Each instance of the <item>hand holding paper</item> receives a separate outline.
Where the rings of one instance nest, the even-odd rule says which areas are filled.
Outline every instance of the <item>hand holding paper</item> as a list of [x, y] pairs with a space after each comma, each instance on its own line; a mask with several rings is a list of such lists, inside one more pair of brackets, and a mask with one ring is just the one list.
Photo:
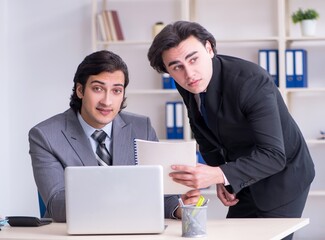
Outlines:
[[174, 182], [173, 180], [169, 175], [172, 171], [171, 165], [177, 164], [189, 166], [194, 167], [196, 166], [196, 141], [191, 141], [159, 142], [143, 140], [135, 139], [134, 141], [135, 143], [136, 159], [139, 165], [159, 165], [163, 166], [164, 176], [164, 194], [182, 194], [192, 189], [193, 188]]
[[182, 184], [195, 189], [200, 189], [208, 187], [212, 185], [221, 183], [224, 184], [225, 180], [224, 181], [223, 173], [220, 167], [210, 166], [203, 164], [198, 163], [196, 166], [178, 165], [172, 165], [173, 171], [169, 174], [175, 182]]

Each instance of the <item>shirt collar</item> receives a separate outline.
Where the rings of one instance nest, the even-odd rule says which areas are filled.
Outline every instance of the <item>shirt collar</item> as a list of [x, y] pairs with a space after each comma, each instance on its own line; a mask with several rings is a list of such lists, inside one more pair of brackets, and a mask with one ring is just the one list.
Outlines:
[[97, 130], [102, 130], [106, 133], [109, 138], [111, 138], [112, 126], [112, 122], [109, 123], [101, 129], [98, 129], [94, 128], [87, 123], [82, 117], [80, 113], [78, 111], [77, 116], [79, 121], [87, 137], [90, 138], [94, 131]]

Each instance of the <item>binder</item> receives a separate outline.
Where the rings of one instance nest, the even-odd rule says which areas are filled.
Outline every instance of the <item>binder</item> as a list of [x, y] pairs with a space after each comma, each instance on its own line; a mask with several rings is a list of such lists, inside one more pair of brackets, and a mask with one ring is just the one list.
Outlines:
[[196, 153], [197, 158], [197, 162], [202, 164], [206, 164], [206, 163], [201, 154], [198, 150]]
[[166, 135], [167, 139], [183, 139], [184, 137], [184, 130], [183, 103], [180, 101], [168, 101], [170, 102], [166, 102]]
[[273, 78], [275, 84], [279, 87], [279, 83], [278, 66], [278, 50], [269, 50], [268, 53], [268, 70], [270, 74]]
[[295, 86], [298, 87], [307, 87], [307, 51], [302, 49], [296, 49], [294, 50], [295, 54]]
[[303, 49], [287, 49], [286, 52], [286, 78], [287, 88], [298, 87], [296, 88], [307, 87], [308, 83], [307, 78], [307, 51]]
[[174, 139], [176, 134], [175, 133], [175, 128], [174, 121], [175, 117], [174, 108], [174, 102], [166, 102], [166, 135], [167, 139]]
[[268, 54], [267, 50], [263, 49], [261, 49], [260, 51], [259, 49], [259, 53], [258, 57], [259, 61], [259, 65], [267, 71], [268, 71], [268, 62], [267, 58], [268, 58], [267, 56]]
[[183, 115], [183, 103], [181, 102], [176, 102], [174, 103], [175, 111], [175, 139], [183, 139], [184, 137], [184, 132]]
[[162, 76], [163, 85], [163, 89], [176, 89], [175, 81], [174, 80], [168, 73], [163, 73]]
[[287, 88], [291, 88], [295, 87], [295, 83], [294, 68], [294, 51], [291, 49], [287, 49], [285, 53], [285, 61], [286, 67], [285, 65], [286, 73], [286, 86]]
[[259, 65], [267, 71], [269, 72], [269, 73], [272, 77], [276, 86], [279, 86], [279, 79], [278, 70], [279, 66], [278, 61], [278, 50], [276, 49], [260, 49], [259, 52]]

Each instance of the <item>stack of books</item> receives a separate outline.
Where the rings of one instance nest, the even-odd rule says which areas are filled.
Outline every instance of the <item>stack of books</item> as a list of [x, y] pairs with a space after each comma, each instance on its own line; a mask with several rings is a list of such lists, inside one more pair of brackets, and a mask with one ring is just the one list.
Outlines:
[[124, 35], [121, 26], [118, 13], [116, 10], [105, 10], [97, 14], [97, 25], [101, 40], [104, 41], [120, 41], [124, 40]]

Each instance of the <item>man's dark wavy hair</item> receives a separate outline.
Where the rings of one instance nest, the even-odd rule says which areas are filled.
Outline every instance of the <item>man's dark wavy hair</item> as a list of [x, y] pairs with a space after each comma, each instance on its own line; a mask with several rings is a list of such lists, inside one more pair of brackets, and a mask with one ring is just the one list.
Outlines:
[[151, 46], [149, 49], [147, 56], [149, 60], [150, 64], [157, 72], [162, 73], [168, 73], [165, 67], [162, 59], [162, 55], [164, 51], [177, 46], [184, 40], [193, 35], [196, 38], [204, 45], [206, 44], [206, 41], [209, 41], [211, 45], [215, 55], [217, 54], [216, 47], [216, 41], [213, 35], [198, 23], [186, 21], [176, 21], [175, 23], [169, 24], [155, 37]]
[[[120, 69], [123, 73], [125, 78], [124, 88], [126, 88], [129, 83], [129, 78], [128, 69], [126, 64], [121, 57], [110, 51], [105, 50], [101, 50], [93, 53], [85, 57], [85, 58], [79, 65], [75, 74], [74, 79], [74, 86], [72, 90], [72, 94], [70, 98], [70, 107], [76, 112], [80, 111], [82, 105], [82, 101], [77, 95], [76, 91], [77, 83], [81, 84], [84, 92], [86, 84], [88, 80], [91, 75], [96, 75], [106, 71], [107, 72], [114, 72]], [[124, 92], [124, 96], [123, 100], [121, 104], [120, 111], [126, 107], [126, 103], [125, 90]]]

